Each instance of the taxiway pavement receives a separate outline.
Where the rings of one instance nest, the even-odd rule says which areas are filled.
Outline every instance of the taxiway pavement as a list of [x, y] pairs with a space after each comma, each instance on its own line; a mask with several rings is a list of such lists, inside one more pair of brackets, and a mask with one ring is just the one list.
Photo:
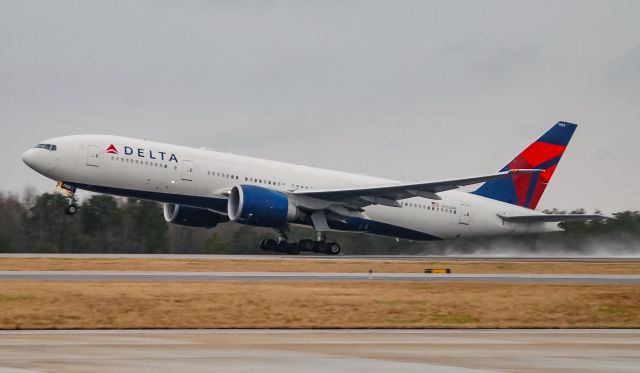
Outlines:
[[469, 331], [423, 330], [329, 330], [320, 331], [300, 330], [295, 331], [215, 330], [154, 330], [124, 331], [0, 331], [0, 372], [155, 372], [311, 372], [406, 372], [477, 373], [513, 371], [524, 372], [637, 372], [640, 365], [640, 330], [473, 330]]

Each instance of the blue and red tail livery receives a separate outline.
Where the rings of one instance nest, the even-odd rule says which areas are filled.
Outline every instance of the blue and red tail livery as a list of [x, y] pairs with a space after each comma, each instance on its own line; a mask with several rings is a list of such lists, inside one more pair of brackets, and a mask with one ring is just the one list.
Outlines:
[[543, 172], [536, 174], [526, 174], [516, 175], [511, 178], [501, 179], [487, 182], [477, 189], [474, 194], [528, 208], [535, 209], [561, 158], [577, 126], [567, 122], [558, 122], [537, 140], [526, 148], [504, 167], [499, 171], [506, 171], [514, 169], [543, 169]]

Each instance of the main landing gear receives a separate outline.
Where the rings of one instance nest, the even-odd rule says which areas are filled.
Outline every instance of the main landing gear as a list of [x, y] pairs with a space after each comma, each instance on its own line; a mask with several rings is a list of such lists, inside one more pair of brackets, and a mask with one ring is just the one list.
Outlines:
[[78, 211], [78, 206], [76, 203], [75, 194], [76, 188], [61, 181], [57, 182], [57, 188], [60, 189], [67, 199], [69, 204], [65, 207], [64, 212], [67, 215], [71, 216], [75, 215]]
[[335, 242], [327, 242], [326, 238], [322, 232], [318, 232], [318, 238], [316, 241], [308, 239], [303, 239], [297, 242], [289, 242], [287, 237], [282, 230], [278, 230], [279, 236], [277, 240], [273, 239], [265, 239], [261, 241], [260, 246], [261, 250], [284, 253], [291, 255], [296, 255], [303, 251], [319, 253], [324, 253], [330, 255], [338, 255], [341, 251], [341, 246]]
[[341, 246], [335, 242], [319, 242], [307, 239], [304, 239], [297, 242], [289, 242], [283, 241], [279, 242], [274, 239], [263, 239], [260, 244], [260, 248], [264, 251], [270, 251], [284, 253], [291, 255], [296, 255], [303, 251], [319, 253], [325, 253], [329, 255], [338, 255], [341, 251]]

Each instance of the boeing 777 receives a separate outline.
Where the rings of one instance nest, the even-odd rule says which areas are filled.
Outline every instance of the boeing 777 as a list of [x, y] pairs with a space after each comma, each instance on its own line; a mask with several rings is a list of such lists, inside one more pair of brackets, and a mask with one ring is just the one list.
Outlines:
[[[190, 227], [213, 228], [218, 224], [230, 221], [253, 226], [274, 228], [277, 235], [263, 240], [259, 245], [263, 250], [297, 254], [301, 251], [313, 251], [336, 255], [342, 250], [338, 242], [326, 242], [326, 231], [360, 232], [411, 240], [439, 240], [526, 233], [559, 231], [559, 222], [601, 218], [597, 215], [547, 214], [535, 210], [576, 128], [575, 123], [559, 122], [526, 148], [497, 173], [449, 180], [406, 182], [310, 167], [131, 138], [107, 135], [80, 135], [59, 137], [46, 140], [24, 153], [23, 161], [37, 172], [56, 181], [69, 200], [65, 213], [73, 216], [77, 211], [75, 193], [77, 189], [156, 201], [164, 204], [164, 217], [168, 222]], [[317, 232], [314, 238], [289, 243], [287, 232], [290, 224], [311, 226]], [[461, 186], [483, 183], [473, 192], [460, 191]]]

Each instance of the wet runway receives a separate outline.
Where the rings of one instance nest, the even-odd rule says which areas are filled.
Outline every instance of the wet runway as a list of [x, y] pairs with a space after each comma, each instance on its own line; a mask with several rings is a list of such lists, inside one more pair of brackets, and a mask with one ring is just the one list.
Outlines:
[[12, 331], [0, 332], [0, 372], [166, 372], [326, 372], [414, 372], [471, 373], [515, 371], [522, 372], [637, 372], [640, 365], [640, 330], [482, 330], [460, 331], [416, 330], [286, 331], [150, 330], [146, 331]]
[[0, 253], [0, 258], [42, 258], [75, 259], [163, 259], [186, 260], [324, 260], [335, 261], [346, 260], [369, 261], [484, 261], [488, 260], [495, 261], [526, 261], [593, 262], [617, 262], [622, 261], [626, 262], [640, 261], [640, 256], [609, 256], [605, 257], [591, 256], [510, 256], [499, 255], [493, 256], [466, 255], [454, 256], [412, 255], [347, 255], [331, 256], [323, 254], [303, 253], [299, 255], [281, 255], [277, 254], [247, 255], [201, 254], [67, 254], [45, 253]]
[[338, 273], [303, 272], [175, 272], [143, 271], [0, 271], [0, 280], [76, 281], [409, 281], [432, 282], [486, 282], [509, 283], [551, 283], [606, 284], [640, 284], [640, 275], [604, 275], [582, 274], [435, 274], [413, 273]]

